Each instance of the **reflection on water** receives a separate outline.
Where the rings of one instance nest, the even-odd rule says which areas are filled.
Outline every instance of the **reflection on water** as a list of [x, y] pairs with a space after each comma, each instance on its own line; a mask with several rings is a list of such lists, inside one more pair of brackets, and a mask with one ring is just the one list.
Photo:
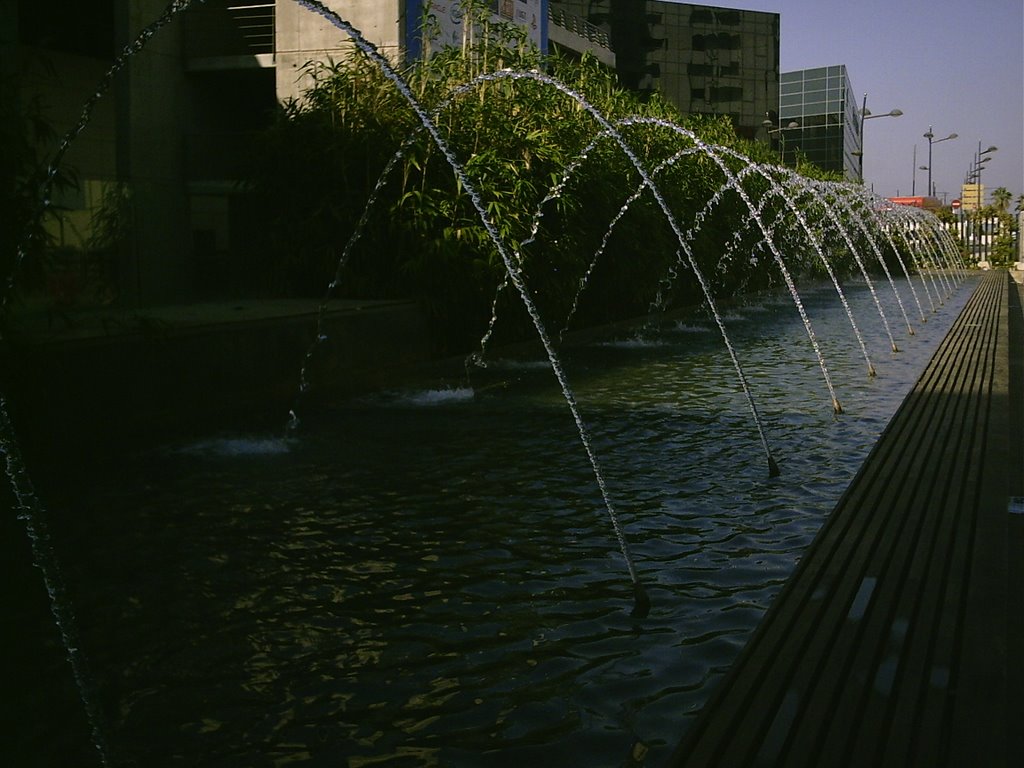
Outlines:
[[659, 765], [741, 647], [970, 293], [966, 286], [893, 355], [866, 290], [853, 288], [850, 297], [879, 375], [870, 380], [841, 306], [832, 291], [807, 291], [805, 300], [847, 413], [837, 419], [793, 305], [773, 300], [731, 309], [727, 319], [783, 475], [770, 480], [748, 410], [713, 325], [693, 316], [566, 350], [566, 364], [653, 607], [649, 619], [633, 621], [630, 583], [588, 464], [554, 378], [535, 360], [498, 360], [458, 388], [427, 382], [419, 389], [341, 402], [305, 420], [297, 438], [208, 436], [188, 445], [129, 451], [62, 482], [52, 525], [97, 683], [109, 712], [115, 753], [139, 766], [416, 765], [624, 765], [637, 742], [649, 748], [646, 765]]

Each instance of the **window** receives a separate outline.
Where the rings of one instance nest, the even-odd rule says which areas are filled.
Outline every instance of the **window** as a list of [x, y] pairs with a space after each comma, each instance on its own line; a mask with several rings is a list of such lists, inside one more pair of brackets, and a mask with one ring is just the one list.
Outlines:
[[706, 35], [693, 35], [692, 40], [693, 51], [722, 50], [734, 50], [741, 47], [741, 40], [740, 35], [736, 34], [722, 33], [714, 33]]
[[719, 102], [734, 101], [742, 100], [743, 94], [743, 88], [736, 86], [721, 86], [710, 88], [710, 96], [709, 100], [713, 103]]

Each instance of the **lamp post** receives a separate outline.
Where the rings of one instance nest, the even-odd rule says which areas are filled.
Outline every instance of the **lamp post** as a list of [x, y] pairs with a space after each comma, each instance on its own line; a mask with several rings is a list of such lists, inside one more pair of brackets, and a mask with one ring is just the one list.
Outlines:
[[789, 122], [786, 126], [775, 126], [769, 118], [768, 120], [766, 112], [766, 118], [762, 123], [766, 130], [766, 132], [770, 138], [772, 134], [778, 134], [780, 145], [780, 160], [785, 165], [785, 136], [784, 131], [789, 129], [800, 128], [800, 123], [794, 120]]
[[991, 161], [991, 156], [987, 156], [999, 149], [995, 146], [990, 146], [983, 151], [979, 142], [977, 151], [972, 160], [972, 164], [965, 179], [965, 185], [973, 184], [976, 197], [974, 201], [974, 215], [969, 217], [969, 221], [965, 221], [969, 226], [972, 233], [967, 241], [974, 240], [974, 246], [973, 250], [983, 261], [988, 261], [988, 245], [984, 231], [985, 227], [980, 217], [980, 212], [984, 202], [981, 183], [981, 176], [986, 163]]
[[933, 126], [929, 126], [928, 132], [923, 135], [928, 141], [929, 145], [928, 168], [928, 195], [933, 195], [932, 174], [933, 161], [932, 160], [932, 145], [957, 138], [959, 134], [952, 133], [941, 139], [934, 139]]
[[975, 177], [975, 182], [977, 185], [977, 195], [978, 193], [977, 207], [980, 209], [983, 203], [983, 198], [981, 190], [981, 173], [984, 168], [983, 164], [990, 161], [992, 157], [984, 157], [999, 149], [995, 146], [990, 146], [984, 150], [981, 149], [981, 143], [979, 140], [978, 147], [978, 151], [974, 158], [974, 160], [970, 174]]
[[921, 165], [917, 166], [916, 153], [916, 143], [913, 148], [913, 165], [912, 196], [916, 196], [916, 170], [929, 170], [928, 166]]
[[859, 172], [860, 180], [863, 184], [864, 178], [864, 169], [863, 165], [864, 153], [864, 124], [865, 120], [886, 117], [898, 117], [903, 114], [902, 110], [895, 108], [886, 113], [876, 115], [871, 113], [867, 107], [867, 94], [865, 93], [863, 99], [859, 129], [860, 141], [861, 145], [859, 155]]

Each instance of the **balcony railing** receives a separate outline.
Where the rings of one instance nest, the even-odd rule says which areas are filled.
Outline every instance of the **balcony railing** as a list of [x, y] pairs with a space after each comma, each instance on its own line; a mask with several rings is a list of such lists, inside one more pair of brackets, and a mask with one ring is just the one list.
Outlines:
[[599, 27], [584, 19], [567, 13], [561, 9], [549, 9], [549, 19], [551, 23], [563, 28], [588, 41], [608, 50], [613, 50], [608, 34]]
[[186, 44], [187, 55], [191, 58], [211, 58], [267, 54], [273, 54], [275, 50], [275, 3], [262, 0], [258, 2], [243, 0], [207, 0], [204, 4], [195, 6], [185, 15], [187, 23]]

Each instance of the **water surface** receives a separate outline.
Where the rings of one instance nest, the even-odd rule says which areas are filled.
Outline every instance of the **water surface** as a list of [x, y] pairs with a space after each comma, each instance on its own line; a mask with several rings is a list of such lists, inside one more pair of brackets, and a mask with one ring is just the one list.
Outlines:
[[[263, 432], [208, 435], [174, 445], [130, 446], [65, 477], [50, 497], [55, 542], [98, 689], [110, 721], [108, 739], [117, 758], [138, 766], [325, 766], [626, 765], [638, 743], [648, 766], [662, 762], [743, 645], [970, 294], [968, 284], [892, 352], [866, 287], [853, 285], [850, 300], [879, 375], [872, 379], [832, 287], [804, 290], [805, 300], [845, 412], [837, 419], [803, 327], [789, 297], [769, 296], [730, 307], [726, 319], [783, 475], [769, 479], [757, 432], [714, 324], [700, 314], [663, 318], [650, 328], [616, 329], [597, 341], [564, 349], [566, 366], [653, 609], [642, 622], [629, 618], [633, 592], [591, 469], [555, 380], [541, 358], [498, 358], [468, 381], [428, 376], [421, 385], [338, 402], [303, 419], [303, 429], [290, 439]], [[902, 328], [891, 289], [878, 287], [893, 330]]]

